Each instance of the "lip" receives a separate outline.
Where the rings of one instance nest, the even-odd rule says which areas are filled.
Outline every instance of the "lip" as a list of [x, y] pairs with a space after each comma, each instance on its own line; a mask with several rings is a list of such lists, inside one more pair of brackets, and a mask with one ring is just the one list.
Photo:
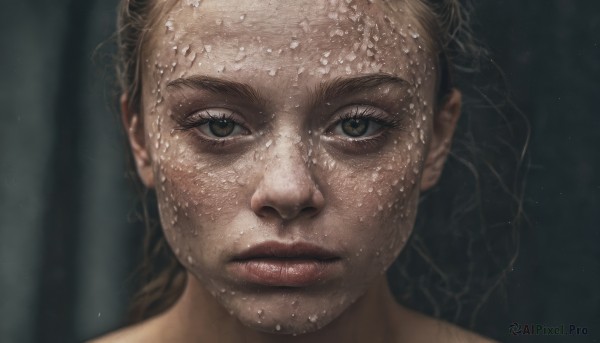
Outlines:
[[264, 242], [248, 249], [233, 257], [228, 266], [229, 270], [240, 279], [249, 283], [266, 286], [281, 287], [306, 287], [320, 282], [332, 276], [339, 269], [341, 259], [339, 255], [334, 252], [310, 243], [299, 243], [287, 244], [276, 242]]

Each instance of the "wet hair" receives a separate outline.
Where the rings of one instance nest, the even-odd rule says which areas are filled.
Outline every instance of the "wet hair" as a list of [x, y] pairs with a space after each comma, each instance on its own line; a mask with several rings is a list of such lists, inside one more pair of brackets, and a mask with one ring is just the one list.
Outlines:
[[[421, 195], [415, 228], [406, 246], [388, 273], [388, 280], [398, 301], [411, 308], [466, 326], [473, 327], [479, 311], [489, 298], [500, 290], [515, 260], [518, 246], [517, 229], [522, 220], [523, 163], [528, 134], [514, 127], [524, 127], [521, 115], [511, 116], [514, 108], [504, 92], [489, 86], [490, 72], [483, 66], [488, 66], [494, 75], [500, 75], [483, 47], [475, 40], [470, 24], [471, 9], [457, 0], [404, 0], [427, 34], [438, 62], [437, 103], [442, 103], [453, 88], [460, 89], [466, 101], [446, 168], [437, 186]], [[131, 174], [141, 195], [141, 214], [145, 227], [143, 260], [135, 275], [139, 288], [132, 301], [129, 317], [131, 323], [139, 322], [162, 312], [174, 304], [183, 291], [187, 277], [185, 270], [170, 249], [160, 227], [154, 191], [143, 188], [132, 169]], [[146, 0], [121, 0], [117, 28], [117, 74], [121, 93], [128, 95], [128, 105], [133, 112], [141, 113], [142, 64], [151, 30], [172, 1]]]

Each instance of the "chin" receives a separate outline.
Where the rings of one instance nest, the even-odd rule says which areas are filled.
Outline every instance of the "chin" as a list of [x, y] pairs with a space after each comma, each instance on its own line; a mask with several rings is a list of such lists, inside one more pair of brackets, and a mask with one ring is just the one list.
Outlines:
[[326, 295], [318, 296], [303, 296], [296, 292], [287, 293], [244, 296], [231, 299], [232, 303], [227, 304], [225, 299], [220, 299], [223, 305], [244, 325], [256, 331], [270, 334], [291, 335], [300, 335], [314, 332], [330, 324], [344, 312], [349, 305], [345, 302], [346, 297]]

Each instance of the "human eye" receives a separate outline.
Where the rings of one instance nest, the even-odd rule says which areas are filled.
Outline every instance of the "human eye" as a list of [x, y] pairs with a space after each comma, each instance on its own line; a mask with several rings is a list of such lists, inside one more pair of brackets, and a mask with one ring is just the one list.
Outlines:
[[249, 131], [241, 122], [241, 120], [237, 119], [238, 115], [231, 110], [219, 108], [212, 108], [195, 112], [186, 116], [180, 120], [176, 129], [187, 132], [194, 133], [203, 141], [216, 145], [219, 144], [223, 145], [231, 143], [241, 136], [249, 135]]
[[393, 128], [401, 126], [401, 122], [394, 118], [392, 118], [382, 110], [376, 107], [367, 105], [356, 105], [347, 107], [338, 110], [337, 120], [327, 132], [328, 136], [336, 139], [348, 147], [360, 148], [366, 146], [372, 146], [377, 145], [385, 139], [387, 133]]

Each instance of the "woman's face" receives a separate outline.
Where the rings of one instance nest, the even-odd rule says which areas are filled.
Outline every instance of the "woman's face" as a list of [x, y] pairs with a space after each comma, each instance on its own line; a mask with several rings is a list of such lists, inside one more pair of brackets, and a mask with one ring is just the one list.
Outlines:
[[424, 166], [433, 132], [433, 108], [436, 68], [420, 27], [408, 10], [394, 10], [387, 4], [374, 1], [345, 0], [315, 1], [251, 1], [183, 0], [167, 10], [152, 33], [143, 60], [144, 152], [135, 152], [143, 181], [157, 191], [161, 220], [167, 240], [182, 264], [226, 309], [246, 325], [261, 331], [296, 333], [311, 331], [330, 323], [362, 295], [381, 276], [403, 248], [413, 226]]

